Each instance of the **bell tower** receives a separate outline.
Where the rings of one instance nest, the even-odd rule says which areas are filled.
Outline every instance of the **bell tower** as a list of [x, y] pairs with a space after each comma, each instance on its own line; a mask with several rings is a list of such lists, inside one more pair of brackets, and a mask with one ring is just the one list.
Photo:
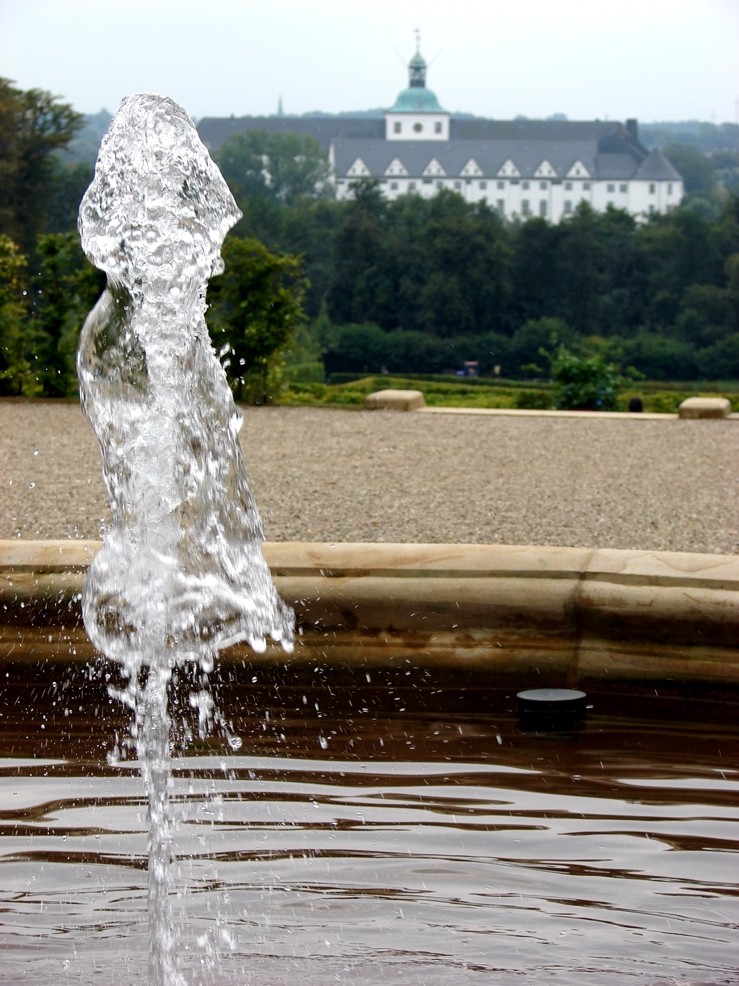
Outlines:
[[426, 78], [427, 64], [420, 51], [420, 32], [416, 30], [416, 51], [409, 63], [409, 86], [400, 92], [393, 107], [385, 112], [385, 140], [400, 140], [449, 141], [449, 113], [441, 107], [435, 94], [426, 87]]

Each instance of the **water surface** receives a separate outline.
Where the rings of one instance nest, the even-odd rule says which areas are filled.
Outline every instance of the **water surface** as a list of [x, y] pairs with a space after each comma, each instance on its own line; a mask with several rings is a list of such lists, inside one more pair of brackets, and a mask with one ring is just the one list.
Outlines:
[[[592, 708], [580, 729], [526, 732], [516, 719], [514, 690], [473, 687], [462, 681], [432, 681], [415, 671], [341, 681], [324, 672], [272, 677], [241, 665], [215, 672], [214, 688], [231, 736], [192, 741], [175, 760], [174, 803], [179, 814], [175, 912], [180, 928], [182, 964], [191, 983], [305, 984], [354, 983], [373, 986], [396, 981], [428, 986], [476, 983], [738, 984], [739, 749], [735, 698], [591, 695]], [[0, 771], [0, 982], [141, 983], [146, 971], [146, 800], [135, 759], [126, 759], [124, 713], [106, 694], [105, 669], [9, 666], [2, 669]], [[184, 681], [172, 701], [186, 713], [192, 683]]]

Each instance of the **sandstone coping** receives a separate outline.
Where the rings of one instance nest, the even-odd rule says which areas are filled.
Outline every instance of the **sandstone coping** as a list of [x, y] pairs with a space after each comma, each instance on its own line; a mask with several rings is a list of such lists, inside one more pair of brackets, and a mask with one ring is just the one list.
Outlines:
[[[288, 656], [275, 644], [260, 656], [239, 645], [222, 654], [220, 659], [304, 667], [321, 665], [333, 670], [401, 666], [454, 669], [497, 678], [527, 676], [550, 686], [598, 681], [684, 682], [739, 685], [739, 559], [732, 556], [556, 547], [448, 544], [309, 543], [267, 543], [263, 550], [281, 595], [295, 608], [299, 635], [295, 652]], [[0, 660], [88, 660], [95, 655], [81, 625], [80, 598], [85, 571], [99, 544], [91, 541], [0, 541]]]
[[684, 419], [719, 419], [728, 418], [731, 413], [731, 404], [727, 398], [717, 397], [691, 397], [683, 401], [678, 407], [678, 417]]
[[385, 389], [368, 395], [365, 400], [365, 405], [369, 410], [384, 409], [403, 411], [415, 411], [425, 407], [425, 399], [423, 393], [417, 390]]

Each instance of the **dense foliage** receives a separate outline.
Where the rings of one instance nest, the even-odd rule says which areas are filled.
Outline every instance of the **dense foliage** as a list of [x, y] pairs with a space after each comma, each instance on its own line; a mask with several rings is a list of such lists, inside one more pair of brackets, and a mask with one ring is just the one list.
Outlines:
[[[539, 218], [507, 224], [487, 204], [469, 204], [452, 191], [427, 200], [411, 195], [388, 203], [374, 182], [361, 183], [352, 202], [331, 199], [326, 158], [313, 141], [288, 135], [254, 134], [227, 142], [218, 158], [244, 216], [225, 246], [226, 273], [210, 282], [208, 321], [217, 351], [222, 352], [234, 390], [241, 399], [264, 400], [278, 395], [282, 379], [320, 382], [326, 373], [464, 373], [516, 380], [553, 378], [551, 356], [564, 347], [574, 360], [653, 380], [726, 380], [739, 377], [739, 198], [733, 193], [739, 162], [735, 151], [718, 148], [711, 158], [690, 144], [666, 144], [665, 151], [685, 173], [689, 193], [681, 209], [640, 222], [618, 209], [599, 214], [584, 205], [558, 226]], [[0, 188], [0, 394], [54, 395], [75, 393], [73, 358], [79, 329], [102, 286], [102, 278], [82, 256], [74, 229], [78, 204], [91, 173], [89, 163], [58, 156], [79, 123], [72, 110], [45, 92], [22, 93], [6, 82], [0, 83], [0, 139], [12, 152], [3, 158]]]
[[55, 187], [55, 180], [61, 177], [54, 151], [66, 146], [82, 123], [82, 116], [47, 92], [36, 89], [25, 91], [17, 89], [6, 78], [0, 78], [0, 233], [10, 237], [25, 250], [32, 248], [36, 234], [46, 231], [47, 209]]
[[[386, 203], [372, 186], [363, 187], [354, 201], [313, 210], [303, 203], [303, 243], [299, 247], [313, 291], [308, 297], [308, 310], [329, 371], [443, 372], [460, 370], [466, 361], [478, 361], [480, 373], [517, 378], [547, 375], [548, 367], [540, 352], [563, 343], [578, 354], [600, 356], [624, 370], [631, 366], [651, 380], [739, 377], [739, 200], [728, 197], [717, 218], [708, 218], [688, 207], [640, 223], [623, 211], [611, 210], [599, 215], [584, 205], [568, 220], [555, 226], [537, 218], [519, 224], [505, 224], [486, 206], [470, 205], [451, 192], [427, 201], [415, 196]], [[326, 263], [326, 239], [334, 243], [331, 264]], [[328, 210], [333, 213], [329, 224], [322, 221]], [[284, 215], [294, 222], [294, 209]]]
[[[69, 107], [43, 91], [22, 92], [0, 79], [0, 293], [0, 394], [30, 397], [74, 396], [77, 392], [76, 351], [81, 326], [105, 286], [104, 276], [90, 265], [82, 253], [75, 227], [80, 200], [93, 172], [86, 162], [64, 161], [52, 152], [65, 148], [81, 119]], [[305, 283], [296, 257], [275, 254], [253, 238], [231, 238], [224, 247], [226, 273], [212, 282], [208, 320], [212, 336], [221, 353], [234, 391], [242, 400], [269, 401], [281, 388], [282, 354], [301, 323]], [[299, 168], [285, 173], [270, 188], [280, 201], [290, 201], [285, 188], [313, 179]]]

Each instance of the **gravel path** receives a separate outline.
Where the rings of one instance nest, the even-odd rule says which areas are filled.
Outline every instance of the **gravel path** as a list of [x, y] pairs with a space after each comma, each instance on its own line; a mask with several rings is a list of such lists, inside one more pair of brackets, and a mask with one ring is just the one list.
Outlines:
[[[242, 433], [249, 476], [270, 540], [453, 542], [528, 544], [736, 553], [739, 546], [739, 422], [578, 418], [478, 416], [298, 408], [248, 409]], [[96, 440], [76, 403], [0, 401], [0, 538], [97, 538], [108, 515]]]

